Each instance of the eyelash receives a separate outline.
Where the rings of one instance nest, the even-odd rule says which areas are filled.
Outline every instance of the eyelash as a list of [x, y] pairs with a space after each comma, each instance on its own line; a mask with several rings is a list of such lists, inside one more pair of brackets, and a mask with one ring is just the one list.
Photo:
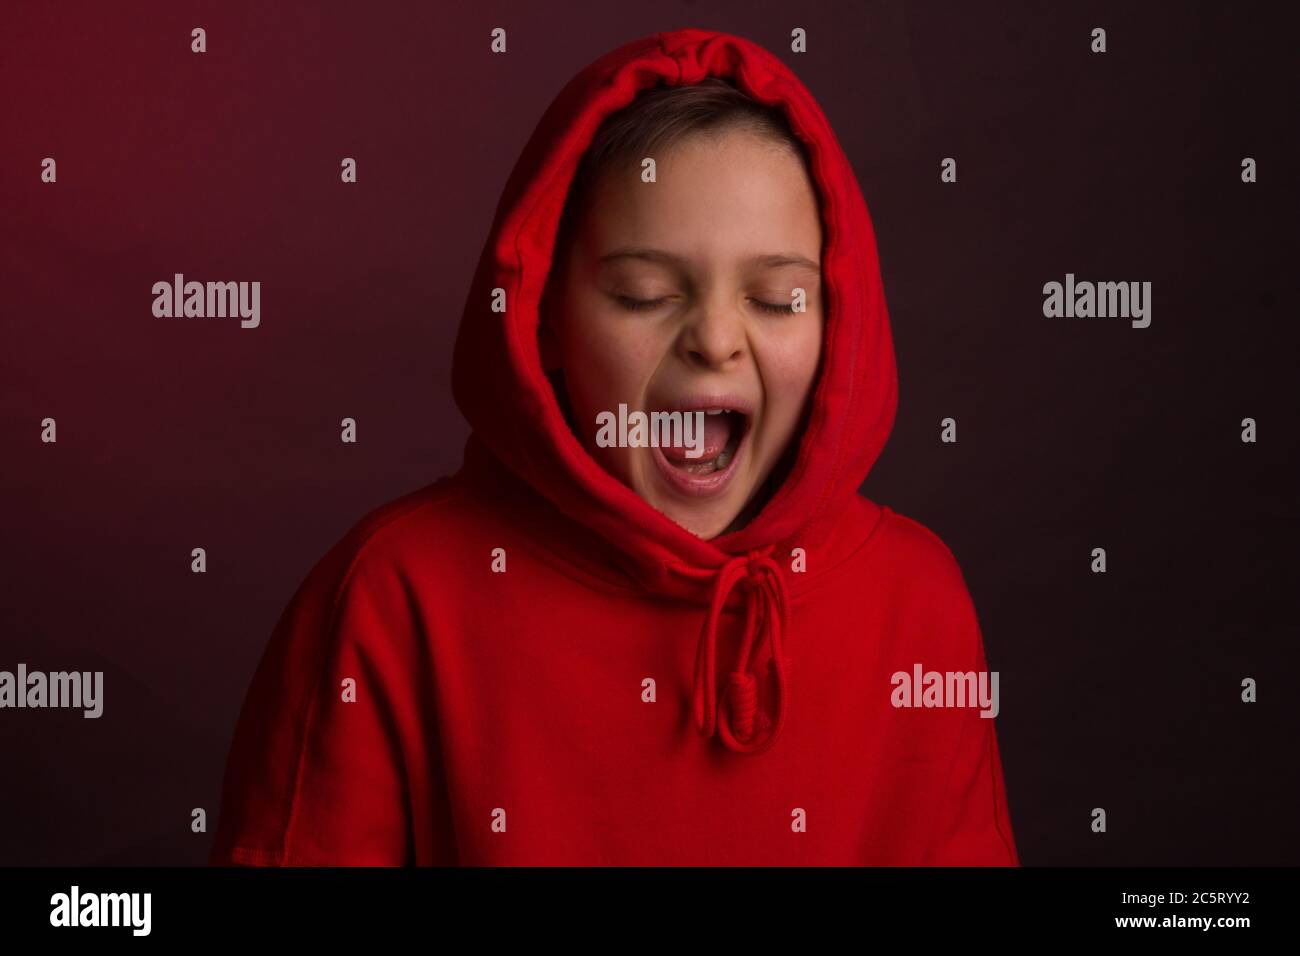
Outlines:
[[647, 311], [658, 307], [664, 303], [665, 299], [641, 300], [625, 296], [616, 296], [617, 301], [626, 309], [633, 312], [642, 311]]
[[[650, 300], [640, 300], [625, 296], [616, 296], [616, 298], [625, 309], [632, 312], [649, 311], [660, 306], [667, 300], [663, 298]], [[765, 313], [776, 315], [790, 315], [794, 314], [793, 304], [786, 306], [776, 305], [760, 301], [754, 300], [755, 306]]]

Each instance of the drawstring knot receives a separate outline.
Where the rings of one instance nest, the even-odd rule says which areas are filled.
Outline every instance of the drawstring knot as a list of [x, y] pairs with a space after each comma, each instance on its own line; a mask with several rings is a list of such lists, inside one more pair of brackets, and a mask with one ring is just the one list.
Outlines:
[[[693, 706], [696, 725], [706, 738], [711, 738], [716, 731], [730, 751], [747, 754], [760, 754], [774, 743], [784, 724], [788, 698], [787, 675], [782, 639], [788, 626], [787, 589], [769, 548], [734, 557], [719, 569], [713, 585], [711, 604], [701, 632], [696, 659]], [[745, 596], [745, 630], [735, 669], [728, 675], [726, 701], [719, 703], [716, 673], [717, 632], [722, 611], [733, 590], [740, 586]], [[770, 650], [769, 672], [775, 677], [775, 718], [759, 710], [758, 680], [748, 667], [757, 641], [767, 640]]]

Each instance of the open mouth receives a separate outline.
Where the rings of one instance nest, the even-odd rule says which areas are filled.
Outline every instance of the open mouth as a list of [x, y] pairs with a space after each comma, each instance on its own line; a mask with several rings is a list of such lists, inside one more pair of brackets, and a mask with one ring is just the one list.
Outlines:
[[726, 469], [731, 463], [742, 439], [747, 425], [747, 417], [743, 413], [728, 409], [715, 409], [705, 411], [703, 431], [702, 454], [695, 458], [688, 457], [689, 448], [681, 447], [665, 449], [665, 456], [671, 465], [691, 475], [704, 476]]
[[691, 496], [717, 494], [728, 484], [742, 450], [751, 425], [751, 416], [744, 411], [723, 406], [683, 408], [688, 414], [698, 411], [704, 412], [702, 442], [699, 435], [695, 447], [702, 447], [702, 452], [697, 458], [687, 455], [695, 448], [685, 447], [660, 447], [652, 449], [661, 472], [675, 489]]

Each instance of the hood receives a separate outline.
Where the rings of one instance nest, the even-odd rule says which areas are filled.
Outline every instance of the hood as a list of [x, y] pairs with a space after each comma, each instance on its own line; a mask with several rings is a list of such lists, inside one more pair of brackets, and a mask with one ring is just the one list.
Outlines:
[[[738, 753], [757, 754], [769, 749], [779, 736], [789, 705], [783, 637], [789, 634], [788, 587], [791, 547], [817, 548], [873, 466], [892, 428], [897, 402], [896, 367], [872, 224], [852, 168], [814, 97], [780, 59], [743, 37], [689, 27], [632, 41], [595, 60], [567, 84], [544, 114], [508, 180], [472, 285], [455, 347], [452, 376], [453, 395], [473, 430], [466, 456], [488, 453], [567, 515], [609, 541], [624, 572], [648, 592], [704, 605], [697, 648], [694, 711], [699, 732]], [[538, 336], [541, 303], [564, 204], [579, 161], [605, 117], [629, 104], [638, 92], [658, 84], [691, 85], [709, 76], [725, 77], [761, 103], [781, 106], [807, 153], [821, 211], [823, 231], [822, 272], [826, 322], [820, 371], [794, 463], [783, 484], [745, 528], [710, 540], [701, 539], [657, 511], [597, 463], [571, 431], [541, 360]], [[725, 612], [735, 605], [745, 615], [738, 652], [718, 661]], [[492, 311], [492, 289], [505, 290], [506, 311]], [[776, 684], [772, 694], [759, 696], [759, 680]], [[721, 667], [728, 681], [720, 691], [714, 678]]]

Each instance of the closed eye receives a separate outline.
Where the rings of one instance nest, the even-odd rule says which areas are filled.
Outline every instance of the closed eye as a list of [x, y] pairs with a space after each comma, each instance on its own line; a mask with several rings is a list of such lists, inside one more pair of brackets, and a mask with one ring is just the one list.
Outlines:
[[[636, 312], [653, 310], [662, 306], [669, 301], [671, 297], [663, 297], [655, 299], [644, 300], [622, 295], [615, 295], [615, 300], [626, 310]], [[789, 315], [794, 314], [793, 303], [782, 305], [774, 304], [759, 300], [751, 300], [757, 309], [765, 313], [777, 315]]]
[[621, 295], [617, 295], [613, 297], [622, 307], [629, 311], [648, 311], [660, 307], [668, 301], [668, 297], [662, 297], [657, 299], [647, 300], [643, 300]]

